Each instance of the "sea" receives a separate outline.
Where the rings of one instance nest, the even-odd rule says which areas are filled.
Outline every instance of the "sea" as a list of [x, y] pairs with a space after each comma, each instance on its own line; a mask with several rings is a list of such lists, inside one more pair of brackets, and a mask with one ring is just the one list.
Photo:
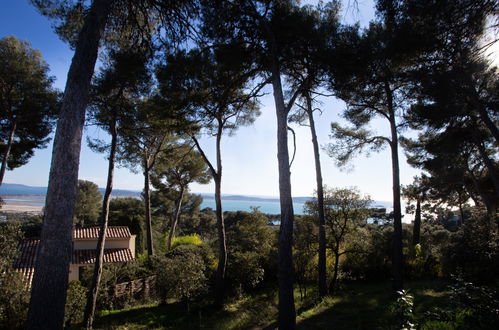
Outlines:
[[[254, 208], [258, 208], [260, 212], [267, 214], [280, 214], [280, 203], [278, 197], [245, 196], [247, 195], [222, 195], [223, 211], [246, 211], [250, 212]], [[0, 188], [0, 195], [5, 202], [9, 204], [18, 204], [43, 207], [45, 204], [45, 196], [47, 189], [46, 187], [33, 187], [24, 185], [4, 183]], [[113, 198], [128, 197], [140, 198], [142, 192], [129, 190], [113, 189]], [[295, 197], [293, 205], [294, 213], [298, 215], [304, 214], [304, 206], [306, 201], [312, 199], [309, 197]], [[215, 209], [215, 201], [213, 195], [202, 193], [203, 201], [200, 208], [210, 208]], [[375, 201], [371, 207], [383, 207], [390, 211], [391, 203]], [[99, 188], [103, 194], [103, 188]]]
[[[251, 211], [256, 207], [261, 212], [268, 214], [280, 214], [280, 206], [279, 199], [275, 198], [248, 196], [227, 195], [222, 197], [222, 202], [224, 211]], [[46, 187], [33, 187], [15, 184], [3, 184], [0, 188], [0, 195], [6, 204], [17, 204], [44, 207], [45, 203]], [[140, 191], [116, 190], [113, 194], [113, 198], [128, 197], [133, 197], [140, 198]], [[201, 209], [206, 208], [210, 208], [215, 209], [215, 202], [213, 195], [205, 194], [201, 194], [203, 198]], [[304, 199], [302, 198], [293, 204], [295, 214], [304, 214]]]

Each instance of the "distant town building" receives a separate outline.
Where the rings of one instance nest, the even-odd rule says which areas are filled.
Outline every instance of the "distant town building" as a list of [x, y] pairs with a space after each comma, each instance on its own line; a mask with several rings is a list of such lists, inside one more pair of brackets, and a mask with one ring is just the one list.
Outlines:
[[[96, 251], [99, 231], [99, 227], [89, 227], [87, 228], [73, 228], [73, 249], [72, 258], [69, 270], [69, 280], [79, 280], [79, 268], [95, 264], [97, 252]], [[107, 228], [104, 256], [104, 263], [115, 263], [126, 262], [135, 259], [135, 241], [136, 235], [132, 235], [128, 227], [124, 226], [111, 226]], [[32, 239], [21, 242], [18, 247], [19, 251], [19, 256], [14, 263], [14, 268], [26, 277], [27, 283], [31, 284], [35, 269], [36, 255], [40, 240], [36, 239]]]

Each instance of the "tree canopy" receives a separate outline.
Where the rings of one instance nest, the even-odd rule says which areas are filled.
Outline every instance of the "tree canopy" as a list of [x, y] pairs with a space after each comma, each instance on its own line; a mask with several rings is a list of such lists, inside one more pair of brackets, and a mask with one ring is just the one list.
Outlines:
[[44, 148], [50, 140], [49, 136], [52, 131], [55, 119], [59, 110], [59, 93], [52, 87], [54, 78], [49, 75], [49, 68], [43, 59], [40, 52], [31, 48], [31, 44], [26, 41], [21, 41], [12, 35], [0, 39], [0, 155], [2, 160], [0, 172], [0, 186], [7, 169], [11, 170], [26, 164], [33, 155], [35, 149]]

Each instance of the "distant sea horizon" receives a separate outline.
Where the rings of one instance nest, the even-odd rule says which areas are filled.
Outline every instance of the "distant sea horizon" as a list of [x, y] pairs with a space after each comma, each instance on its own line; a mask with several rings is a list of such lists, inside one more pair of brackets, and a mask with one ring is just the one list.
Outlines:
[[[278, 197], [238, 195], [226, 194], [222, 196], [223, 207], [224, 211], [251, 211], [252, 207], [257, 207], [262, 212], [268, 214], [280, 214], [280, 203]], [[4, 200], [8, 204], [28, 205], [42, 207], [45, 205], [45, 196], [47, 191], [47, 187], [35, 187], [18, 184], [3, 183], [0, 187], [0, 195]], [[312, 197], [293, 197], [293, 205], [294, 213], [298, 215], [304, 214], [304, 206], [306, 201], [312, 199]], [[113, 189], [113, 198], [134, 197], [140, 199], [141, 191], [118, 189]], [[192, 192], [203, 197], [203, 201], [200, 207], [201, 209], [208, 208], [215, 209], [215, 203], [214, 196], [211, 194]], [[391, 208], [391, 203], [385, 202], [374, 201], [372, 207]], [[105, 188], [99, 188], [102, 194]]]

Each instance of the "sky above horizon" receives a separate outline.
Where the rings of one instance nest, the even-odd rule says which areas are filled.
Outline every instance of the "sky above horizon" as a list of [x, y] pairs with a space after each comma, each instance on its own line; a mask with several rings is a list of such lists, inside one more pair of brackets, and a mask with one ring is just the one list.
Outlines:
[[[224, 136], [222, 144], [223, 176], [222, 193], [227, 194], [267, 196], [279, 196], [278, 187], [276, 120], [274, 104], [271, 88], [267, 88], [267, 95], [261, 98], [261, 115], [252, 126], [243, 127], [236, 131], [235, 136]], [[2, 11], [0, 11], [0, 38], [13, 35], [20, 39], [29, 41], [34, 49], [39, 49], [50, 67], [51, 75], [56, 77], [55, 87], [63, 91], [67, 73], [73, 53], [66, 44], [61, 41], [53, 31], [48, 20], [42, 16], [25, 0], [2, 0]], [[322, 170], [325, 184], [330, 187], [358, 187], [362, 193], [370, 195], [373, 200], [390, 201], [392, 197], [391, 162], [389, 150], [385, 149], [381, 152], [368, 157], [361, 155], [354, 159], [352, 171], [344, 172], [335, 167], [334, 161], [321, 150]], [[293, 196], [311, 196], [315, 188], [315, 170], [310, 131], [308, 127], [295, 127], [297, 143], [296, 157], [291, 169]], [[34, 186], [47, 186], [52, 149], [52, 143], [46, 149], [36, 150], [35, 155], [27, 165], [6, 173], [4, 182], [24, 184]], [[94, 181], [101, 187], [105, 187], [107, 171], [107, 162], [105, 155], [92, 152], [86, 145], [86, 136], [106, 138], [106, 134], [94, 127], [86, 127], [81, 151], [79, 179]], [[323, 112], [320, 116], [316, 113], [317, 133], [320, 145], [329, 143], [330, 122], [341, 120], [339, 115], [345, 106], [343, 102], [330, 98], [323, 98], [320, 106]], [[358, 1], [359, 10], [351, 9], [345, 12], [342, 16], [349, 24], [358, 20], [363, 27], [374, 17], [373, 0]], [[134, 174], [125, 168], [118, 168], [115, 173], [115, 189], [141, 190], [143, 186], [143, 177], [139, 174]], [[419, 171], [406, 164], [403, 152], [399, 152], [401, 159], [401, 184], [409, 184]], [[213, 193], [215, 186], [211, 183], [207, 185], [192, 184], [190, 188], [192, 192]], [[214, 158], [214, 139], [205, 137], [200, 140], [210, 158]], [[381, 121], [373, 123], [375, 128], [388, 133], [388, 124]], [[290, 141], [290, 154], [294, 150]]]

